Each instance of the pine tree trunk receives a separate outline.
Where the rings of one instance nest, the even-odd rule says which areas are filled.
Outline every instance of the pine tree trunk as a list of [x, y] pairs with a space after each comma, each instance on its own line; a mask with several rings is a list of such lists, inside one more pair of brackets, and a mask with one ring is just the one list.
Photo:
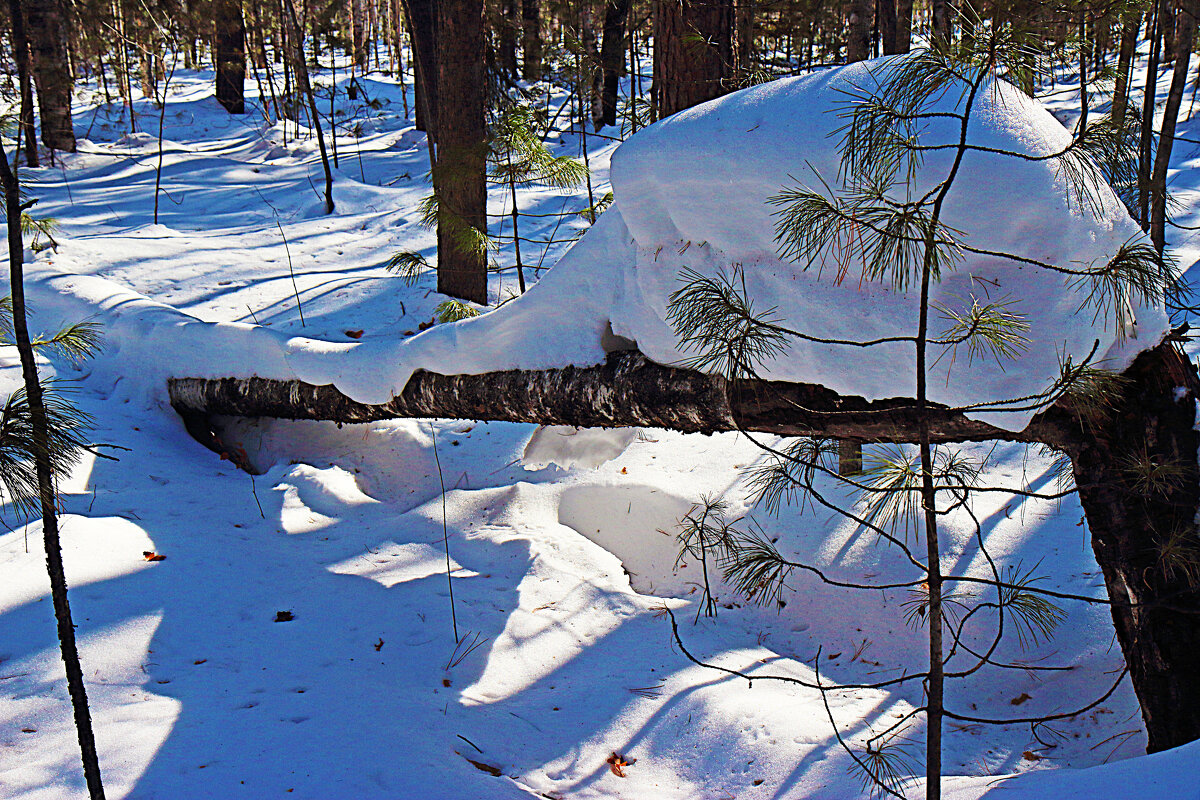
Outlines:
[[53, 608], [81, 755], [86, 785], [91, 800], [104, 800], [105, 796], [82, 669], [69, 604], [55, 502], [56, 496], [49, 454], [49, 430], [42, 391], [26, 321], [26, 307], [23, 289], [23, 238], [20, 221], [22, 211], [19, 187], [16, 176], [9, 166], [4, 148], [0, 144], [0, 182], [3, 186], [6, 214], [14, 338], [18, 348], [36, 453], [35, 468], [42, 518], [43, 535]]
[[216, 0], [213, 7], [215, 29], [214, 44], [214, 57], [216, 69], [216, 99], [229, 114], [245, 114], [244, 85], [246, 68], [245, 39], [245, 26], [240, 0]]
[[1186, 84], [1195, 27], [1195, 14], [1200, 8], [1200, 4], [1195, 0], [1185, 0], [1177, 27], [1176, 37], [1177, 51], [1172, 80], [1165, 108], [1150, 186], [1151, 203], [1150, 218], [1150, 237], [1156, 249], [1161, 253], [1165, 245], [1165, 232], [1167, 197], [1167, 173], [1174, 140], [1176, 126]]
[[517, 50], [518, 38], [518, 27], [520, 23], [518, 16], [519, 11], [517, 0], [502, 0], [502, 13], [496, 22], [498, 45], [499, 66], [506, 76], [515, 79], [519, 73]]
[[873, 22], [873, 0], [849, 0], [845, 7], [847, 26], [846, 51], [846, 63], [852, 63], [865, 60], [870, 57], [871, 41], [871, 30]]
[[734, 88], [730, 79], [736, 74], [734, 39], [734, 0], [660, 0], [655, 4], [654, 81], [658, 120], [725, 94]]
[[1136, 49], [1137, 37], [1142, 17], [1141, 12], [1131, 12], [1122, 27], [1116, 79], [1111, 107], [1111, 116], [1118, 128], [1122, 127], [1127, 112], [1130, 82], [1131, 66]]
[[[1195, 519], [1200, 500], [1200, 469], [1197, 464], [1198, 435], [1195, 428], [1198, 381], [1195, 367], [1175, 348], [1164, 347], [1142, 354], [1124, 376], [1132, 381], [1105, 422], [1083, 430], [1075, 443], [1068, 447], [1097, 562], [1104, 574], [1116, 630], [1142, 710], [1151, 753], [1200, 739], [1200, 574], [1200, 544]], [[1159, 487], [1148, 491], [1145, 479], [1139, 485], [1137, 464], [1168, 465], [1173, 475]]]
[[625, 26], [632, 0], [607, 0], [605, 7], [605, 14], [600, 58], [602, 71], [602, 82], [599, 112], [595, 120], [596, 128], [617, 125], [617, 106], [619, 87], [619, 79], [624, 65], [625, 47]]
[[897, 0], [878, 0], [879, 18], [878, 22], [882, 51], [885, 56], [902, 52], [899, 48]]
[[20, 96], [20, 107], [18, 121], [19, 137], [24, 146], [27, 166], [35, 167], [39, 165], [36, 137], [29, 47], [25, 32], [24, 12], [21, 5], [21, 0], [8, 0], [12, 37], [13, 56], [17, 66]]
[[437, 162], [434, 171], [434, 188], [439, 201], [438, 250], [438, 291], [449, 296], [483, 304], [487, 302], [487, 253], [477, 248], [466, 248], [455, 231], [466, 225], [486, 234], [486, 138], [484, 96], [484, 5], [482, 0], [439, 0], [437, 7], [438, 44], [437, 49], [437, 96], [455, 99], [437, 108]]
[[522, 76], [524, 80], [531, 81], [537, 80], [541, 77], [542, 69], [543, 48], [540, 27], [540, 0], [521, 0], [522, 34]]
[[42, 142], [48, 148], [74, 153], [76, 146], [71, 116], [73, 85], [67, 54], [67, 41], [69, 33], [68, 9], [62, 0], [25, 0], [27, 30], [32, 58], [41, 123]]
[[896, 6], [896, 53], [908, 53], [911, 48], [911, 35], [913, 11], [913, 0], [895, 0]]
[[437, 49], [438, 39], [434, 0], [403, 0], [414, 52], [413, 58], [416, 102], [416, 129], [424, 132], [436, 142], [438, 100], [437, 71]]

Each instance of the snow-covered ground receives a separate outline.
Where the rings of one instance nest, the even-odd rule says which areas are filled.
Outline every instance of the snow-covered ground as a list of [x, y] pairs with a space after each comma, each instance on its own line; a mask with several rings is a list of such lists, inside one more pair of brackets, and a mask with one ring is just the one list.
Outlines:
[[[721, 586], [718, 618], [694, 624], [700, 565], [677, 560], [676, 523], [702, 495], [725, 497], [732, 516], [751, 514], [785, 550], [851, 578], [912, 578], [873, 537], [822, 508], [786, 508], [777, 518], [749, 507], [744, 469], [761, 461], [761, 450], [739, 435], [691, 436], [648, 429], [627, 440], [543, 430], [523, 461], [533, 426], [404, 420], [358, 426], [270, 421], [234, 423], [230, 431], [263, 473], [253, 478], [194, 442], [164, 400], [166, 375], [233, 374], [294, 337], [334, 343], [324, 353], [356, 353], [359, 385], [369, 386], [371, 360], [428, 323], [439, 300], [431, 274], [410, 288], [382, 267], [396, 250], [433, 251], [434, 236], [417, 224], [417, 203], [428, 191], [425, 141], [401, 112], [400, 86], [377, 73], [362, 82], [373, 104], [337, 99], [362, 136], [340, 130], [335, 215], [323, 216], [315, 144], [263, 126], [261, 116], [229, 117], [211, 97], [211, 73], [177, 74], [166, 108], [159, 224], [153, 222], [158, 113], [143, 101], [136, 135], [109, 109], [82, 99], [76, 118], [81, 152], [29, 174], [38, 212], [61, 220], [60, 249], [38, 253], [28, 280], [38, 328], [88, 317], [110, 332], [102, 356], [79, 369], [54, 363], [59, 375], [80, 378], [75, 399], [96, 418], [95, 436], [119, 461], [89, 458], [63, 484], [65, 557], [105, 778], [111, 797], [496, 798], [854, 798], [865, 794], [833, 732], [820, 693], [781, 681], [739, 679], [692, 664], [672, 642], [669, 607], [693, 656], [756, 676], [816, 677], [835, 684], [867, 683], [921, 669], [923, 637], [903, 624], [902, 591], [849, 593], [797, 576], [778, 611], [746, 607]], [[1080, 717], [1044, 727], [947, 725], [946, 764], [949, 798], [1197, 798], [1198, 746], [1146, 758], [1136, 702], [1126, 681], [1107, 701]], [[0, 796], [46, 800], [84, 795], [48, 596], [38, 527], [10, 517], [0, 550]], [[948, 689], [952, 708], [986, 716], [1029, 716], [1076, 707], [1105, 692], [1123, 663], [1103, 608], [1072, 603], [1055, 639], [1023, 654], [1010, 642], [1000, 655], [1071, 671], [986, 670]], [[1004, 564], [1038, 565], [1046, 587], [1099, 596], [1104, 590], [1075, 498], [1053, 502], [988, 494], [976, 506], [990, 553]], [[920, 686], [830, 693], [830, 710], [844, 739], [857, 743], [921, 702]], [[1042, 488], [1053, 485], [1049, 459], [1016, 444], [968, 448], [991, 463], [984, 481]], [[947, 519], [945, 568], [984, 573], [969, 518]], [[1196, 145], [1178, 142], [1173, 179], [1187, 225], [1197, 223]], [[527, 189], [521, 208], [540, 213], [583, 208], [587, 196]], [[592, 138], [596, 194], [604, 193], [615, 143]], [[911, 733], [910, 760], [917, 771], [924, 741], [919, 727]], [[15, 355], [5, 352], [0, 380], [16, 386]], [[556, 153], [578, 153], [577, 137], [550, 138]], [[498, 299], [517, 289], [511, 272], [490, 287]], [[522, 234], [550, 239], [554, 226], [545, 220]], [[633, 762], [619, 777], [607, 761], [614, 752]], [[1200, 254], [1183, 240], [1177, 250], [1187, 268]], [[1052, 105], [1062, 119], [1071, 114], [1069, 93]], [[454, 606], [447, 585], [445, 543], [450, 551]], [[506, 210], [504, 192], [494, 192], [494, 212]], [[558, 244], [544, 258], [554, 265], [566, 247]]]

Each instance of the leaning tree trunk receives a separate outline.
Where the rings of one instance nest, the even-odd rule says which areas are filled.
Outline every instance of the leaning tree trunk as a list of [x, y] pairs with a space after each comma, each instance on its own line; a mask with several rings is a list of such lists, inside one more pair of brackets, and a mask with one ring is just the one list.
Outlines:
[[333, 179], [322, 127], [305, 60], [303, 46], [304, 41], [303, 32], [295, 7], [295, 0], [283, 0], [290, 25], [288, 40], [288, 47], [293, 70], [296, 77], [297, 88], [307, 101], [310, 122], [315, 131], [325, 179], [325, 214], [332, 214], [335, 207], [332, 189]]
[[437, 158], [433, 173], [434, 187], [438, 203], [438, 240], [437, 287], [439, 292], [457, 298], [483, 304], [487, 302], [487, 269], [486, 250], [477, 244], [479, 237], [486, 235], [486, 145], [484, 51], [484, 5], [482, 0], [438, 0], [437, 92], [439, 97], [454, 99], [437, 108]]
[[41, 122], [42, 142], [48, 148], [74, 153], [76, 146], [71, 116], [73, 85], [67, 54], [67, 42], [69, 33], [68, 8], [62, 0], [26, 0], [25, 6], [28, 35], [32, 58]]
[[218, 0], [214, 3], [213, 12], [215, 29], [214, 44], [214, 58], [216, 70], [216, 99], [229, 114], [245, 114], [244, 87], [246, 69], [245, 38], [245, 26], [240, 0]]
[[617, 122], [617, 104], [619, 88], [619, 79], [624, 65], [625, 47], [625, 32], [626, 22], [632, 0], [606, 0], [600, 60], [602, 73], [602, 81], [599, 112], [594, 121], [597, 129], [604, 126], [615, 126]]
[[723, 95], [736, 88], [732, 81], [737, 69], [734, 41], [734, 0], [659, 0], [655, 5], [653, 74], [658, 119]]
[[[1194, 520], [1200, 504], [1199, 434], [1194, 430], [1200, 375], [1170, 340], [1137, 357], [1107, 415], [1100, 419], [1065, 399], [1038, 416], [1020, 433], [1002, 430], [937, 405], [927, 406], [930, 442], [1005, 440], [1046, 443], [1072, 456], [1081, 501], [1092, 535], [1094, 553], [1106, 579], [1115, 627], [1143, 713], [1152, 752], [1200, 739], [1200, 541]], [[611, 353], [605, 364], [594, 367], [449, 376], [417, 371], [401, 394], [382, 406], [357, 404], [332, 387], [262, 379], [179, 379], [169, 382], [171, 402], [195, 436], [219, 453], [228, 449], [210, 423], [213, 415], [365, 422], [388, 418], [455, 418], [588, 426], [646, 426], [701, 433], [740, 430], [874, 442], [914, 442], [918, 431], [917, 408], [910, 397], [876, 401], [840, 396], [822, 386], [762, 381], [727, 382], [721, 377], [653, 364], [635, 351]]]

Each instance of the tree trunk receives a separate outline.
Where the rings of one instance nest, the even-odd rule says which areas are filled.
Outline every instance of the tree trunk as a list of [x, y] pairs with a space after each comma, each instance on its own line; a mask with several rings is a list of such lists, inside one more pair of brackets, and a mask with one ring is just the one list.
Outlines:
[[403, 0], [414, 52], [413, 65], [414, 69], [416, 104], [416, 129], [423, 131], [436, 142], [438, 96], [437, 89], [437, 33], [434, 0]]
[[607, 125], [614, 127], [617, 123], [617, 106], [619, 87], [619, 79], [624, 65], [625, 47], [625, 28], [630, 6], [632, 0], [606, 0], [605, 13], [600, 59], [602, 72], [602, 82], [599, 113], [594, 120], [597, 129]]
[[18, 120], [19, 138], [23, 143], [27, 166], [35, 167], [39, 165], [36, 137], [31, 78], [30, 52], [25, 32], [24, 14], [20, 0], [8, 0], [12, 34], [13, 56], [17, 66], [20, 96], [20, 107]]
[[449, 296], [483, 304], [487, 302], [487, 263], [485, 250], [463, 242], [463, 233], [468, 227], [486, 235], [486, 153], [484, 49], [484, 5], [482, 0], [438, 0], [437, 96], [455, 99], [437, 108], [437, 156], [433, 176], [439, 207], [438, 236], [438, 291]]
[[[1046, 443], [1071, 455], [1081, 501], [1091, 532], [1095, 556], [1106, 578], [1116, 630], [1143, 713], [1152, 752], [1200, 739], [1200, 540], [1194, 520], [1200, 504], [1200, 466], [1197, 461], [1196, 403], [1200, 382], [1196, 369], [1170, 340], [1136, 358], [1109, 414], [1100, 420], [1065, 399], [1039, 415], [1020, 433], [1001, 430], [932, 404], [926, 407], [931, 443], [999, 439]], [[220, 453], [223, 447], [209, 423], [210, 414], [365, 422], [394, 417], [478, 419], [604, 427], [647, 426], [702, 433], [743, 429], [787, 436], [824, 436], [870, 442], [913, 442], [919, 430], [917, 407], [910, 397], [871, 401], [838, 395], [820, 386], [761, 381], [730, 383], [717, 376], [653, 364], [635, 351], [622, 351], [596, 367], [447, 376], [417, 371], [402, 393], [387, 404], [371, 406], [354, 403], [332, 387], [261, 379], [179, 379], [170, 381], [170, 400], [196, 437]], [[1139, 465], [1166, 465], [1161, 474]], [[1145, 475], [1166, 475], [1156, 482]]]
[[911, 48], [911, 34], [913, 10], [913, 0], [895, 0], [896, 6], [896, 53], [908, 53]]
[[[882, 51], [884, 55], [890, 55], [905, 52], [899, 49], [898, 28], [898, 17], [897, 0], [878, 0], [879, 17], [878, 22]], [[908, 12], [911, 16], [911, 8]]]
[[734, 39], [734, 8], [732, 0], [660, 0], [655, 5], [654, 65], [653, 70], [658, 119], [723, 95], [734, 88], [730, 79], [736, 74]]
[[522, 78], [527, 81], [535, 81], [541, 77], [542, 69], [542, 41], [540, 29], [540, 0], [521, 0], [522, 32]]
[[82, 669], [69, 604], [56, 509], [56, 495], [49, 453], [49, 430], [43, 395], [27, 325], [25, 299], [23, 289], [23, 236], [20, 222], [22, 207], [17, 177], [9, 166], [4, 148], [0, 144], [0, 181], [4, 192], [14, 339], [18, 348], [29, 411], [35, 452], [35, 470], [41, 510], [44, 546], [61, 657], [64, 665], [87, 789], [90, 800], [104, 800], [105, 796]]
[[[1149, 752], [1165, 750], [1200, 738], [1200, 587], [1197, 583], [1200, 547], [1195, 518], [1200, 498], [1200, 471], [1197, 467], [1196, 397], [1199, 386], [1195, 368], [1177, 349], [1167, 346], [1142, 354], [1124, 376], [1131, 380], [1110, 417], [1068, 446], [1098, 565], [1103, 569], [1117, 635], [1125, 656], [1149, 736]], [[1154, 464], [1172, 469], [1172, 477], [1149, 493], [1140, 466]]]
[[350, 0], [350, 7], [353, 62], [361, 72], [365, 72], [367, 63], [366, 37], [364, 27], [364, 14], [362, 6], [363, 0]]
[[518, 18], [519, 9], [516, 0], [502, 0], [501, 7], [501, 14], [495, 19], [495, 25], [497, 32], [497, 46], [499, 67], [508, 78], [516, 79], [519, 74], [518, 55], [517, 57], [518, 28], [521, 24]]
[[1111, 107], [1111, 115], [1118, 128], [1123, 126], [1127, 109], [1130, 84], [1131, 66], [1136, 48], [1138, 32], [1142, 17], [1141, 12], [1130, 12], [1122, 27], [1116, 79]]
[[847, 28], [846, 49], [846, 63], [852, 63], [868, 59], [871, 54], [871, 32], [873, 21], [873, 0], [849, 0], [845, 7]]
[[214, 43], [214, 54], [216, 77], [216, 99], [229, 114], [245, 114], [244, 85], [246, 68], [245, 47], [245, 26], [240, 0], [218, 0], [214, 3], [213, 12], [215, 28]]
[[1165, 245], [1165, 231], [1167, 196], [1167, 174], [1179, 112], [1187, 82], [1187, 76], [1195, 28], [1195, 13], [1200, 5], [1196, 0], [1187, 0], [1182, 7], [1177, 27], [1177, 52], [1171, 85], [1166, 103], [1150, 185], [1151, 204], [1150, 221], [1150, 236], [1155, 247], [1161, 254]]
[[303, 31], [294, 4], [294, 0], [284, 0], [290, 25], [288, 40], [290, 59], [296, 78], [297, 88], [307, 101], [311, 124], [315, 131], [325, 178], [325, 214], [332, 214], [335, 208], [332, 192], [332, 174], [319, 115], [309, 78], [307, 66], [305, 62], [303, 46], [304, 40]]
[[25, 9], [41, 122], [42, 142], [48, 148], [74, 153], [76, 146], [71, 114], [73, 87], [67, 56], [67, 41], [69, 33], [68, 9], [61, 0], [26, 0]]

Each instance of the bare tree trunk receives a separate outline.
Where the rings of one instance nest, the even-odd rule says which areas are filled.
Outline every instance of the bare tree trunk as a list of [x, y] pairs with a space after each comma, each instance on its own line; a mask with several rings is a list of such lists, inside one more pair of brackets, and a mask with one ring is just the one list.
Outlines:
[[734, 8], [732, 0], [660, 0], [655, 4], [654, 81], [658, 118], [662, 119], [681, 110], [720, 96], [734, 89], [730, 80], [736, 73], [734, 41]]
[[462, 233], [466, 225], [485, 235], [487, 230], [486, 207], [486, 140], [484, 94], [484, 5], [482, 0], [438, 0], [437, 95], [455, 102], [443, 103], [437, 110], [437, 156], [433, 176], [439, 207], [438, 242], [438, 291], [450, 296], [483, 304], [487, 302], [487, 253], [480, 248], [464, 246]]
[[364, 14], [362, 6], [363, 0], [350, 0], [350, 10], [352, 34], [353, 63], [364, 73], [367, 65], [367, 52], [363, 18]]
[[895, 0], [896, 8], [896, 53], [908, 53], [911, 48], [911, 36], [913, 9], [913, 0]]
[[517, 0], [502, 0], [500, 16], [496, 19], [498, 60], [500, 69], [508, 76], [514, 79], [518, 77], [519, 71], [517, 51], [519, 18], [518, 17], [519, 10]]
[[885, 56], [904, 52], [899, 49], [898, 28], [898, 19], [897, 0], [878, 0], [879, 17], [878, 22], [882, 51]]
[[13, 330], [20, 357], [36, 455], [35, 468], [42, 518], [43, 535], [54, 613], [81, 755], [85, 780], [91, 800], [104, 800], [104, 792], [84, 680], [69, 604], [55, 502], [56, 496], [49, 454], [49, 429], [42, 391], [26, 321], [26, 306], [23, 288], [23, 257], [24, 247], [20, 221], [22, 209], [18, 179], [8, 163], [4, 148], [0, 144], [0, 182], [3, 186], [7, 221], [7, 232], [13, 316]]
[[1132, 61], [1136, 51], [1137, 37], [1143, 14], [1139, 11], [1129, 14], [1122, 27], [1116, 79], [1111, 107], [1111, 116], [1118, 128], [1123, 126], [1128, 104]]
[[24, 14], [20, 0], [8, 0], [12, 34], [13, 56], [17, 66], [20, 95], [20, 108], [18, 120], [19, 138], [23, 143], [27, 166], [35, 167], [39, 165], [36, 137], [31, 76], [30, 55], [28, 43], [25, 33]]
[[1161, 253], [1165, 245], [1165, 231], [1167, 196], [1167, 172], [1180, 108], [1187, 81], [1187, 76], [1196, 22], [1194, 15], [1199, 4], [1194, 0], [1185, 0], [1177, 27], [1177, 52], [1171, 84], [1165, 108], [1150, 186], [1151, 202], [1150, 235], [1156, 249]]
[[67, 57], [67, 41], [69, 33], [69, 12], [62, 0], [26, 0], [25, 9], [41, 121], [42, 141], [47, 148], [69, 152], [77, 150], [72, 121], [72, 106], [73, 84]]
[[846, 63], [852, 63], [864, 60], [870, 57], [871, 41], [871, 31], [873, 20], [873, 9], [872, 0], [849, 0], [845, 7], [847, 26], [846, 51]]
[[316, 133], [325, 179], [325, 214], [333, 214], [334, 206], [332, 191], [332, 174], [319, 115], [309, 79], [308, 71], [304, 56], [303, 44], [304, 38], [293, 0], [284, 0], [291, 28], [288, 38], [289, 50], [298, 88], [307, 100], [311, 123]]
[[602, 82], [599, 112], [594, 121], [597, 129], [606, 125], [613, 126], [617, 125], [617, 106], [620, 76], [624, 66], [625, 46], [625, 28], [630, 6], [632, 0], [607, 0], [605, 7], [605, 15], [600, 58], [602, 73]]
[[540, 24], [540, 0], [521, 0], [522, 32], [522, 78], [527, 81], [535, 81], [541, 77], [543, 52]]
[[437, 45], [438, 41], [434, 0], [402, 0], [408, 22], [414, 53], [413, 63], [414, 67], [416, 103], [416, 128], [423, 131], [436, 143], [438, 98], [437, 85]]
[[245, 38], [245, 24], [240, 0], [216, 0], [213, 7], [215, 31], [214, 42], [214, 54], [216, 77], [216, 99], [229, 114], [245, 114], [244, 87], [246, 67]]

